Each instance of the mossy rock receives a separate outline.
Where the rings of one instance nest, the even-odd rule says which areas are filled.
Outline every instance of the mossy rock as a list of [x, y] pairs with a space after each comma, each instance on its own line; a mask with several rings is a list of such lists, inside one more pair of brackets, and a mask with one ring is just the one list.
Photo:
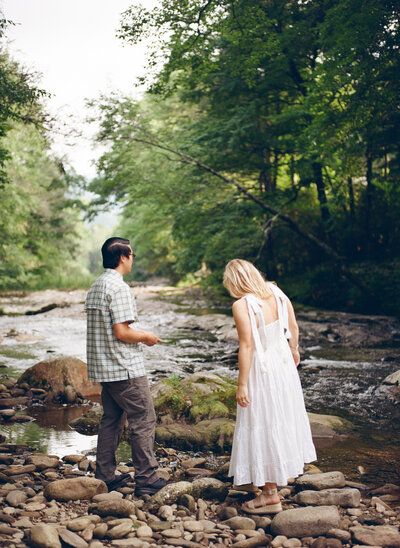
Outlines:
[[196, 373], [184, 379], [180, 379], [175, 375], [156, 384], [151, 389], [154, 401], [154, 406], [158, 416], [168, 416], [175, 420], [179, 419], [196, 423], [203, 420], [218, 418], [234, 418], [236, 411], [236, 400], [235, 396], [237, 388], [236, 381], [211, 373]]
[[176, 423], [168, 425], [157, 426], [156, 431], [156, 441], [167, 446], [183, 450], [198, 450], [220, 452], [230, 450], [232, 445], [235, 421], [230, 419], [217, 418], [215, 419], [200, 421], [195, 425], [180, 423]]

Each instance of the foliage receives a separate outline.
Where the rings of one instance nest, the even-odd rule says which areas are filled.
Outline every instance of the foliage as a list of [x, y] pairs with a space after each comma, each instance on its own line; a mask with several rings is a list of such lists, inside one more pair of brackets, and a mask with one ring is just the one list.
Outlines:
[[[360, 4], [348, 0], [303, 2], [251, 0], [193, 1], [163, 0], [152, 11], [133, 6], [122, 15], [120, 38], [132, 44], [152, 35], [154, 46], [150, 52], [147, 83], [149, 92], [140, 103], [127, 98], [102, 97], [96, 106], [102, 124], [98, 139], [109, 146], [99, 163], [99, 178], [91, 185], [102, 204], [111, 197], [125, 206], [121, 228], [136, 244], [142, 270], [171, 274], [178, 278], [202, 269], [210, 273], [207, 281], [218, 284], [224, 264], [235, 255], [250, 259], [277, 281], [298, 279], [303, 290], [297, 292], [304, 302], [368, 310], [388, 307], [368, 300], [341, 278], [334, 263], [317, 248], [294, 235], [290, 226], [258, 206], [259, 198], [303, 227], [360, 271], [359, 264], [382, 265], [399, 256], [400, 229], [397, 220], [400, 202], [399, 170], [400, 150], [399, 112], [400, 92], [397, 76], [400, 66], [400, 5], [392, 0], [367, 0]], [[234, 177], [255, 199], [238, 194], [237, 188], [197, 167], [183, 162], [179, 152], [191, 155], [228, 177]], [[305, 284], [299, 279], [306, 271], [309, 283]], [[341, 279], [335, 298], [335, 278]], [[374, 275], [368, 279], [373, 288], [376, 282]]]
[[47, 142], [32, 124], [26, 125], [19, 123], [9, 130], [3, 141], [11, 154], [5, 165], [8, 181], [0, 190], [0, 200], [2, 212], [0, 219], [0, 289], [23, 287], [27, 288], [47, 283], [52, 276], [65, 276], [74, 272], [76, 279], [80, 275], [88, 275], [87, 271], [78, 272], [76, 264], [72, 266], [72, 258], [77, 250], [78, 239], [79, 213], [76, 208], [76, 202], [67, 196], [70, 181], [57, 161], [49, 155]]

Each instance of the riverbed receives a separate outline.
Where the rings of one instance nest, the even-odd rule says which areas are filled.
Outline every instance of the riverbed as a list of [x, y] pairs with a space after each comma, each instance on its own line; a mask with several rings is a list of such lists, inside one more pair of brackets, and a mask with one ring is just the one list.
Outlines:
[[[338, 415], [351, 420], [354, 425], [354, 434], [349, 440], [333, 443], [329, 440], [318, 440], [319, 465], [326, 469], [339, 468], [352, 477], [371, 481], [384, 479], [394, 481], [399, 471], [398, 453], [399, 447], [398, 427], [399, 407], [390, 402], [381, 387], [386, 376], [400, 369], [399, 323], [395, 318], [373, 317], [300, 308], [297, 312], [301, 331], [302, 363], [299, 370], [303, 386], [306, 405], [309, 411]], [[233, 321], [229, 309], [211, 307], [197, 290], [184, 292], [164, 284], [143, 284], [133, 289], [137, 299], [141, 328], [155, 331], [164, 343], [145, 350], [146, 364], [151, 383], [173, 374], [181, 376], [200, 371], [212, 371], [232, 378], [237, 375], [237, 343]], [[0, 316], [0, 375], [18, 378], [24, 370], [40, 361], [65, 355], [85, 360], [85, 339], [86, 321], [83, 305], [86, 291], [69, 291], [47, 290], [38, 292], [3, 294], [0, 298], [0, 307], [6, 315]], [[0, 427], [12, 441], [31, 444], [44, 452], [61, 456], [77, 452], [93, 454], [97, 436], [84, 436], [70, 429], [67, 424], [82, 413], [83, 408], [71, 406], [44, 408], [39, 406], [28, 411], [35, 421], [28, 423]], [[122, 446], [121, 455], [127, 458], [126, 449]]]

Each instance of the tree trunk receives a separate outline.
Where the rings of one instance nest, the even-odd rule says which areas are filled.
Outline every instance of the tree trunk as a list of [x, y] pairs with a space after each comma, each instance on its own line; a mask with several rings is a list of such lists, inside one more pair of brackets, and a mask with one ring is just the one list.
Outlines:
[[369, 261], [372, 253], [373, 237], [372, 229], [373, 223], [373, 213], [372, 209], [374, 189], [372, 181], [372, 164], [373, 160], [372, 149], [368, 144], [366, 154], [366, 179], [367, 183], [366, 194], [366, 212], [365, 223], [366, 235], [367, 257]]
[[350, 219], [350, 223], [352, 227], [354, 226], [355, 216], [354, 192], [352, 178], [350, 175], [347, 180], [349, 197], [349, 203]]
[[325, 230], [330, 219], [330, 215], [328, 207], [327, 199], [325, 189], [325, 185], [323, 180], [322, 167], [319, 162], [314, 162], [312, 165], [314, 180], [317, 188], [318, 198], [320, 204], [321, 216], [324, 226]]

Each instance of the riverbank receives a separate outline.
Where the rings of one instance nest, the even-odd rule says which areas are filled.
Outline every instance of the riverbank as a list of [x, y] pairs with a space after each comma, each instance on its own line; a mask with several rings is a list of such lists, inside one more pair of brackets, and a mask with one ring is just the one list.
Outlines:
[[181, 457], [173, 448], [159, 448], [156, 453], [161, 465], [159, 474], [173, 482], [153, 496], [135, 497], [134, 470], [130, 463], [118, 466], [118, 473], [129, 473], [132, 479], [126, 486], [110, 493], [103, 482], [94, 479], [94, 462], [81, 454], [68, 455], [63, 458], [36, 454], [26, 445], [5, 444], [4, 439], [0, 446], [0, 545], [18, 548], [60, 548], [64, 546], [79, 548], [99, 548], [103, 546], [144, 548], [177, 546], [192, 548], [235, 546], [241, 548], [268, 546], [289, 548], [304, 546], [315, 548], [338, 548], [357, 545], [400, 547], [400, 488], [393, 485], [385, 485], [371, 491], [365, 485], [347, 480], [339, 470], [323, 473], [315, 467], [308, 467], [306, 473], [279, 490], [283, 511], [275, 515], [250, 515], [243, 512], [242, 503], [254, 496], [234, 489], [226, 476], [229, 464], [225, 456], [217, 457], [211, 469], [205, 459]]

